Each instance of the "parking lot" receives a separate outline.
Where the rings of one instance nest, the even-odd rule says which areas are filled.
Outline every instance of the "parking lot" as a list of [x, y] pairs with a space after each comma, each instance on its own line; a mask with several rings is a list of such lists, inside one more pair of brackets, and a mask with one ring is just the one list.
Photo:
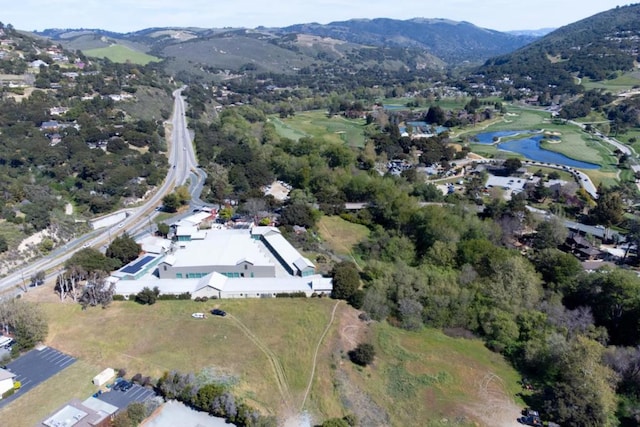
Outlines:
[[6, 365], [6, 369], [15, 374], [14, 381], [20, 381], [21, 387], [19, 391], [13, 395], [0, 401], [0, 407], [5, 405], [14, 400], [38, 385], [74, 363], [76, 359], [57, 350], [49, 347], [45, 347], [40, 350], [34, 349], [16, 359]]
[[134, 383], [128, 391], [115, 390], [111, 390], [105, 393], [100, 394], [97, 398], [98, 399], [115, 406], [121, 409], [126, 408], [130, 404], [136, 402], [143, 402], [155, 396], [155, 392], [151, 389], [143, 387]]

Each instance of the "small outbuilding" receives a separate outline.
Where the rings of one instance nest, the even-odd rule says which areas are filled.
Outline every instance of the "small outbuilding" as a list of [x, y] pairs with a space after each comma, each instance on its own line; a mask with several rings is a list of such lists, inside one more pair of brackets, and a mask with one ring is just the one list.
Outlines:
[[113, 368], [107, 368], [94, 377], [92, 381], [94, 385], [98, 386], [99, 387], [105, 384], [115, 377], [115, 372]]

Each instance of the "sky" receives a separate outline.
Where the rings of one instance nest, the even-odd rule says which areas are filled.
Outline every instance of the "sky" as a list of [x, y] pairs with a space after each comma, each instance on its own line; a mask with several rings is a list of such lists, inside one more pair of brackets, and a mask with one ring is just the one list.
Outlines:
[[631, 3], [612, 0], [284, 0], [45, 0], [5, 1], [0, 11], [0, 21], [21, 30], [42, 30], [48, 28], [96, 28], [119, 32], [130, 32], [152, 27], [199, 27], [206, 28], [239, 27], [254, 28], [259, 26], [278, 27], [311, 22], [326, 23], [357, 18], [381, 18], [408, 19], [417, 17], [450, 19], [456, 21], [467, 21], [478, 26], [501, 31], [557, 28], [612, 8]]

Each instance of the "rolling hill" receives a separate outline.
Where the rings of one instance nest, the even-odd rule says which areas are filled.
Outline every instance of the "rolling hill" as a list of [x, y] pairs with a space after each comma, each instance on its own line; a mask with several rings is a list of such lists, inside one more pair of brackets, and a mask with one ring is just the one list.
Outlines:
[[315, 24], [303, 24], [282, 28], [259, 28], [253, 29], [151, 28], [135, 32], [123, 34], [96, 29], [48, 29], [36, 34], [51, 39], [72, 50], [81, 50], [89, 55], [95, 50], [121, 45], [138, 52], [165, 59], [169, 70], [173, 72], [185, 71], [196, 75], [211, 74], [213, 70], [245, 71], [249, 69], [260, 72], [291, 73], [314, 64], [321, 68], [328, 65], [355, 69], [376, 66], [384, 70], [441, 69], [448, 66], [470, 63], [479, 63], [490, 57], [512, 51], [534, 40], [534, 36], [509, 34], [477, 27], [467, 22], [458, 22], [439, 19], [413, 19], [409, 20], [376, 19], [336, 22], [325, 25]]

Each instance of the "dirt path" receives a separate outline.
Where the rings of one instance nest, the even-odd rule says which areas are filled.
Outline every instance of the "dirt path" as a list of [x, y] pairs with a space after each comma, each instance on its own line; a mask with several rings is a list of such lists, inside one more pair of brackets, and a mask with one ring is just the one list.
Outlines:
[[284, 403], [289, 410], [291, 410], [293, 401], [284, 370], [281, 364], [274, 353], [254, 335], [248, 327], [242, 323], [239, 319], [232, 315], [228, 315], [229, 318], [234, 321], [235, 325], [263, 352], [268, 359], [273, 369], [278, 388]]
[[485, 425], [489, 425], [497, 427], [513, 427], [521, 425], [517, 421], [521, 409], [506, 392], [504, 383], [502, 379], [493, 373], [490, 372], [485, 375], [476, 381], [478, 399], [476, 403], [468, 406], [465, 409], [470, 413], [471, 417], [482, 422]]
[[318, 353], [321, 345], [333, 322], [335, 318], [335, 313], [340, 301], [337, 301], [332, 311], [331, 317], [323, 333], [318, 341], [313, 357], [312, 368], [309, 380], [300, 408], [301, 412], [303, 410], [309, 393], [312, 386], [315, 373], [317, 358]]

